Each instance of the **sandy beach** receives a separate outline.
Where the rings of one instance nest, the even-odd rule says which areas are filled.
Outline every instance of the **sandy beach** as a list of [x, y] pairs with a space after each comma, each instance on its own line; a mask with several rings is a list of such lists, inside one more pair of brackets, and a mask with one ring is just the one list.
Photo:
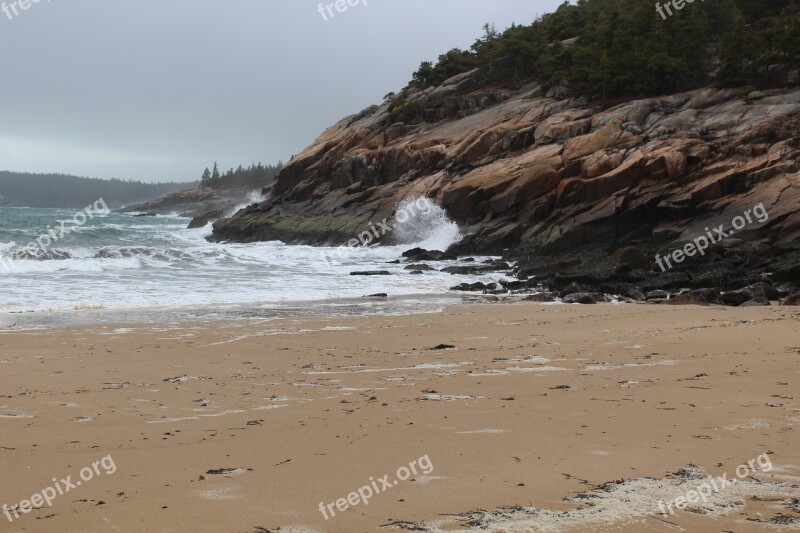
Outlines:
[[[568, 306], [521, 302], [456, 306], [430, 314], [157, 325], [90, 326], [0, 333], [0, 466], [2, 470], [0, 531], [324, 532], [433, 531], [780, 531], [800, 528], [800, 368], [800, 311], [787, 307], [744, 308], [625, 305]], [[710, 475], [737, 478], [737, 466], [749, 464], [740, 479], [671, 514], [658, 507], [692, 491]], [[50, 503], [26, 513], [15, 506], [50, 487], [61, 489]], [[71, 475], [72, 488], [59, 481]]]

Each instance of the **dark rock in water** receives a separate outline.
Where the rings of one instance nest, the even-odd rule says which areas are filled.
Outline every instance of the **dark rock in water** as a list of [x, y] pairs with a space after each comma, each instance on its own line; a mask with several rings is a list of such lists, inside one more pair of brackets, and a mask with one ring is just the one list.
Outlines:
[[375, 293], [377, 294], [373, 294], [366, 296], [363, 297], [365, 298], [388, 298], [388, 294], [386, 293]]
[[595, 304], [601, 302], [605, 302], [605, 298], [600, 293], [580, 292], [570, 294], [564, 297], [562, 301], [566, 304]]
[[157, 214], [153, 212], [150, 212], [146, 213], [138, 213], [133, 216], [135, 217], [155, 217], [158, 215]]
[[437, 270], [432, 267], [426, 264], [421, 263], [419, 264], [415, 264], [409, 265], [405, 267], [405, 270], [413, 270], [426, 271]]
[[449, 289], [455, 291], [471, 292], [484, 291], [488, 287], [484, 283], [480, 282], [476, 282], [471, 284], [465, 283], [460, 284], [456, 286]]
[[120, 252], [116, 250], [104, 249], [99, 250], [95, 255], [95, 258], [100, 259], [118, 258], [122, 256]]
[[486, 265], [464, 265], [462, 266], [452, 266], [441, 269], [441, 272], [449, 273], [453, 275], [476, 275], [491, 272], [496, 272], [498, 267]]
[[420, 270], [413, 270], [408, 273], [414, 275], [419, 275], [424, 274], [424, 272]]
[[770, 302], [767, 298], [762, 296], [758, 296], [741, 304], [739, 307], [763, 306], [771, 306]]
[[689, 305], [693, 304], [700, 305], [707, 305], [717, 303], [719, 298], [719, 291], [715, 289], [697, 289], [699, 290], [688, 291], [674, 296], [667, 301], [668, 304], [673, 305]]
[[380, 276], [391, 275], [390, 271], [383, 270], [378, 271], [359, 271], [350, 273], [351, 276]]
[[491, 283], [486, 286], [483, 294], [494, 294], [492, 295], [504, 294], [508, 292], [501, 283]]
[[402, 256], [413, 262], [427, 261], [457, 260], [456, 256], [437, 250], [425, 250], [421, 248], [414, 248], [403, 253]]
[[214, 222], [219, 219], [223, 217], [223, 212], [220, 210], [215, 210], [200, 215], [193, 218], [189, 224], [187, 229], [196, 229], [205, 227], [209, 222]]
[[64, 260], [72, 258], [69, 252], [52, 249], [45, 249], [37, 248], [33, 254], [32, 252], [26, 248], [20, 248], [13, 253], [12, 257], [17, 260], [35, 260], [39, 261], [56, 260]]
[[456, 347], [457, 346], [446, 344], [440, 344], [436, 346], [429, 349], [432, 350], [438, 350], [455, 349]]
[[513, 281], [501, 281], [502, 285], [509, 291], [523, 291], [529, 289], [534, 289], [538, 287], [537, 281], [533, 280], [517, 280]]

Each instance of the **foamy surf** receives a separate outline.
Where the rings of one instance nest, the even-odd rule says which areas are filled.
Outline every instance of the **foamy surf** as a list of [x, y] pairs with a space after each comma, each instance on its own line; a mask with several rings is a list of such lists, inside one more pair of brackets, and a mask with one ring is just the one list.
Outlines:
[[[152, 321], [170, 314], [185, 320], [229, 318], [253, 309], [309, 306], [311, 302], [328, 302], [329, 310], [336, 307], [352, 309], [358, 305], [382, 313], [383, 303], [358, 301], [364, 296], [383, 292], [391, 298], [406, 298], [398, 305], [411, 311], [415, 305], [430, 306], [418, 298], [433, 295], [451, 298], [449, 288], [463, 282], [492, 282], [507, 279], [503, 274], [463, 276], [434, 271], [412, 276], [403, 264], [390, 263], [401, 258], [403, 252], [414, 247], [443, 250], [462, 238], [458, 228], [437, 205], [426, 199], [410, 199], [398, 204], [398, 210], [406, 208], [409, 201], [424, 207], [407, 220], [398, 221], [386, 246], [357, 247], [343, 260], [332, 265], [320, 260], [320, 253], [334, 248], [286, 245], [278, 241], [246, 244], [207, 242], [212, 228], [186, 229], [188, 219], [175, 216], [141, 217], [119, 213], [96, 217], [91, 223], [59, 240], [47, 256], [15, 260], [8, 271], [0, 272], [0, 325], [24, 322], [28, 325], [50, 324], [55, 316], [63, 323], [69, 316], [81, 320], [132, 320], [125, 312], [136, 313], [135, 321]], [[0, 209], [0, 260], [13, 257], [16, 250], [30, 242], [56, 221], [70, 216], [70, 210], [40, 209], [4, 209]], [[353, 277], [351, 271], [386, 270], [389, 276]], [[437, 269], [458, 264], [456, 260], [436, 263]], [[249, 202], [261, 199], [260, 193], [254, 193]], [[348, 298], [349, 303], [334, 303]], [[476, 261], [489, 259], [475, 256]]]

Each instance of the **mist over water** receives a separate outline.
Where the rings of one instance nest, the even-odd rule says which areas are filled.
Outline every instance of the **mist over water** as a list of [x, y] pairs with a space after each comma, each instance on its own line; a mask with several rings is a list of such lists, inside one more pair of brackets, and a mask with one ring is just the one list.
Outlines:
[[[119, 213], [98, 216], [52, 245], [50, 250], [67, 259], [14, 260], [10, 270], [0, 269], [0, 327], [25, 319], [32, 320], [30, 313], [67, 315], [90, 310], [101, 315], [105, 311], [133, 311], [144, 322], [155, 316], [186, 320], [207, 315], [217, 310], [264, 305], [281, 305], [330, 299], [356, 298], [375, 293], [386, 293], [391, 296], [448, 295], [450, 287], [466, 281], [494, 281], [505, 278], [499, 274], [476, 277], [458, 276], [437, 272], [411, 276], [403, 264], [388, 263], [401, 258], [404, 251], [415, 246], [444, 250], [461, 237], [457, 227], [440, 208], [432, 204], [396, 227], [390, 245], [356, 248], [338, 264], [330, 265], [320, 259], [320, 251], [336, 249], [305, 246], [289, 246], [277, 241], [245, 244], [207, 242], [212, 225], [199, 229], [186, 229], [189, 219], [176, 216], [142, 217]], [[15, 251], [33, 241], [60, 220], [72, 218], [74, 210], [0, 208], [0, 261], [11, 259]], [[392, 276], [361, 277], [351, 276], [351, 271], [388, 270]], [[432, 264], [438, 269], [458, 263], [449, 261]]]

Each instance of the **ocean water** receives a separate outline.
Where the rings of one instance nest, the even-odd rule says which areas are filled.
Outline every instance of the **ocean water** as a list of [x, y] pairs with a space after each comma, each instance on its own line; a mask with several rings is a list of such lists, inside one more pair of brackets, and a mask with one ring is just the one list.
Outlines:
[[[176, 216], [140, 217], [120, 213], [98, 214], [81, 225], [75, 223], [75, 209], [0, 208], [0, 328], [90, 322], [168, 322], [212, 319], [273, 317], [294, 314], [407, 312], [429, 309], [459, 297], [448, 289], [462, 282], [505, 280], [499, 273], [483, 276], [459, 276], [438, 272], [410, 275], [403, 264], [389, 264], [400, 258], [403, 251], [415, 246], [442, 250], [461, 238], [458, 228], [433, 203], [428, 214], [397, 225], [392, 234], [394, 244], [350, 249], [340, 260], [335, 248], [284, 245], [280, 241], [248, 244], [208, 243], [211, 227], [187, 230], [189, 219]], [[51, 230], [60, 239], [49, 246], [47, 256], [15, 258], [15, 252]], [[351, 271], [388, 270], [392, 276], [350, 276]], [[386, 293], [391, 297], [384, 302], [361, 297], [376, 293]], [[64, 237], [60, 237], [61, 220], [69, 221]], [[458, 264], [455, 260], [435, 264], [437, 268]], [[325, 252], [337, 258], [335, 264], [324, 260]], [[475, 256], [477, 262], [487, 258]]]

